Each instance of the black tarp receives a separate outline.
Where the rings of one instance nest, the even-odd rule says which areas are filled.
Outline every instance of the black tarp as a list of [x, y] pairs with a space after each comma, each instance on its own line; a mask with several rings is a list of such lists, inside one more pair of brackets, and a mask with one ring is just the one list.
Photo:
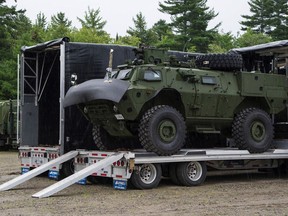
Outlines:
[[[135, 47], [127, 46], [99, 44], [72, 42], [66, 37], [31, 46], [23, 46], [21, 50], [26, 59], [21, 70], [22, 76], [25, 70], [26, 75], [33, 75], [35, 71], [38, 71], [38, 83], [42, 83], [43, 93], [36, 107], [32, 91], [27, 83], [22, 80], [24, 84], [21, 94], [24, 98], [22, 106], [22, 117], [20, 121], [30, 123], [21, 129], [21, 145], [28, 145], [32, 146], [43, 145], [57, 145], [59, 140], [59, 122], [60, 74], [61, 66], [60, 59], [64, 54], [65, 84], [64, 89], [65, 94], [71, 86], [71, 75], [77, 75], [77, 82], [78, 84], [88, 80], [104, 77], [109, 63], [109, 54], [111, 49], [113, 49], [113, 68], [116, 69], [118, 65], [124, 64], [134, 59], [135, 55], [133, 51]], [[92, 143], [91, 132], [91, 126], [77, 108], [72, 106], [65, 109], [65, 143], [70, 149], [77, 148], [84, 148]], [[195, 57], [195, 54], [180, 52], [170, 51], [167, 53], [175, 55], [178, 60], [185, 61]], [[60, 53], [60, 47], [61, 43], [65, 45], [64, 53]], [[36, 80], [28, 80], [32, 86], [36, 85]], [[45, 80], [48, 76], [47, 83]], [[37, 61], [32, 60], [37, 58]], [[43, 86], [45, 82], [45, 89]]]
[[104, 78], [109, 62], [109, 54], [111, 49], [113, 49], [113, 69], [117, 68], [117, 66], [125, 63], [134, 59], [135, 57], [133, 50], [134, 47], [127, 46], [113, 45], [96, 44], [80, 43], [66, 43], [65, 48], [65, 68], [66, 92], [70, 86], [70, 79], [72, 74], [76, 74], [78, 79], [77, 82], [78, 84], [88, 80], [99, 78]]
[[[260, 71], [265, 73], [269, 73], [275, 70], [272, 66], [272, 61], [274, 61], [274, 58], [277, 57], [277, 59], [280, 55], [282, 58], [288, 56], [288, 40], [284, 40], [280, 41], [277, 41], [258, 45], [240, 48], [236, 48], [231, 50], [231, 52], [236, 52], [242, 55], [243, 59], [243, 69], [247, 71], [251, 71], [260, 70]], [[278, 69], [278, 73], [284, 73], [285, 70], [281, 69], [283, 70]]]
[[277, 41], [263, 44], [252, 46], [247, 47], [239, 48], [232, 49], [232, 51], [235, 51], [241, 54], [243, 54], [251, 52], [257, 52], [266, 50], [271, 49], [279, 48], [284, 47], [288, 47], [288, 40], [283, 40], [281, 41]]
[[43, 52], [45, 49], [50, 48], [55, 46], [59, 47], [58, 46], [64, 42], [68, 42], [71, 40], [67, 37], [62, 37], [64, 38], [61, 38], [49, 41], [43, 43], [37, 44], [33, 46], [25, 46], [21, 47], [21, 52]]
[[[114, 70], [118, 66], [134, 59], [136, 54], [132, 51], [134, 47], [127, 46], [98, 44], [78, 43], [65, 43], [65, 91], [66, 93], [71, 86], [71, 74], [77, 74], [77, 83], [79, 84], [85, 81], [104, 77], [109, 63], [109, 54], [111, 49], [113, 49], [113, 66]], [[65, 127], [66, 149], [80, 148], [86, 148], [93, 149], [93, 141], [91, 135], [92, 134], [91, 130], [92, 126], [76, 106], [72, 106], [65, 109]]]
[[[113, 67], [116, 68], [118, 64], [122, 64], [129, 60], [133, 60], [135, 56], [132, 50], [135, 47], [125, 46], [70, 42], [69, 38], [66, 37], [31, 46], [24, 46], [21, 48], [24, 58], [22, 59], [23, 63], [21, 69], [22, 74], [21, 79], [24, 79], [24, 70], [26, 75], [22, 91], [22, 113], [21, 122], [31, 122], [21, 129], [21, 145], [28, 145], [32, 146], [45, 145], [57, 145], [59, 141], [59, 117], [60, 79], [60, 69], [61, 71], [60, 59], [64, 54], [65, 84], [64, 88], [65, 92], [71, 87], [70, 78], [72, 74], [77, 74], [78, 78], [77, 82], [80, 83], [92, 79], [104, 77], [108, 66], [110, 49], [114, 49]], [[75, 106], [65, 110], [65, 144], [70, 148], [85, 147], [91, 143], [91, 127], [87, 121]], [[38, 72], [38, 79], [39, 89], [41, 84], [41, 91], [37, 92], [39, 100], [41, 93], [41, 97], [36, 106], [33, 95], [33, 91], [28, 85], [35, 86], [37, 81], [28, 77], [33, 75]], [[64, 53], [60, 53], [60, 44], [65, 44], [65, 48]]]

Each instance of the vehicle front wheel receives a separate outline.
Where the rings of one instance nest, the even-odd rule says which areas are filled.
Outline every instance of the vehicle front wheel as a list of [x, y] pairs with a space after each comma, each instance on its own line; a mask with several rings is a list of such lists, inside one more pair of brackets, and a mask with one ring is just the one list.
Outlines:
[[160, 181], [162, 176], [162, 172], [161, 165], [159, 164], [142, 164], [144, 165], [135, 166], [135, 168], [132, 174], [131, 178], [131, 182], [135, 188], [140, 189], [151, 189], [157, 187]]
[[147, 111], [143, 116], [140, 122], [139, 129], [139, 139], [143, 147], [148, 151], [157, 153], [159, 155], [170, 155], [176, 153], [184, 146], [186, 137], [186, 125], [184, 120], [181, 114], [175, 108], [168, 106], [164, 105], [160, 105], [152, 108]]

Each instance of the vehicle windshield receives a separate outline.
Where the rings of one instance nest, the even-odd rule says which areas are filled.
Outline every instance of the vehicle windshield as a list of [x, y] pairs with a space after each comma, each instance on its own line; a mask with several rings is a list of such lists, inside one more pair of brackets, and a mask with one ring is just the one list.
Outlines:
[[127, 69], [120, 70], [115, 74], [114, 74], [113, 78], [115, 79], [119, 79], [123, 80], [131, 78], [130, 77], [130, 76], [132, 69], [131, 68]]

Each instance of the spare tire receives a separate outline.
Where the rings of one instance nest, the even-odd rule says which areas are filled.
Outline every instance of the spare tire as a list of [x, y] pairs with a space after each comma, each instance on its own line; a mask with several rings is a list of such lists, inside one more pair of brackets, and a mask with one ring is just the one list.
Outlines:
[[232, 71], [240, 70], [242, 67], [243, 61], [242, 56], [237, 54], [232, 53], [228, 53], [226, 54], [209, 54], [197, 56], [196, 59], [195, 63], [198, 68], [209, 68], [213, 70]]

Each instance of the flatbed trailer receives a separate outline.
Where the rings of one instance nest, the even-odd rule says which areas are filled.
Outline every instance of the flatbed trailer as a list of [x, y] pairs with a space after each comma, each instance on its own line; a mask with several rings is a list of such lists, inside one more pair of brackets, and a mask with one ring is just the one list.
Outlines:
[[153, 153], [143, 150], [123, 151], [102, 151], [74, 150], [61, 156], [59, 147], [19, 147], [19, 155], [21, 162], [22, 175], [5, 183], [0, 186], [0, 191], [9, 190], [40, 174], [48, 171], [49, 178], [58, 179], [61, 173], [62, 165], [68, 161], [72, 161], [74, 166], [75, 173], [63, 179], [35, 194], [31, 197], [41, 198], [48, 197], [58, 192], [75, 183], [82, 184], [86, 184], [88, 180], [93, 183], [101, 182], [105, 178], [113, 178], [113, 188], [124, 190], [131, 184], [135, 189], [151, 189], [157, 187], [163, 176], [170, 177], [174, 184], [185, 186], [196, 186], [201, 184], [205, 181], [207, 173], [212, 169], [223, 170], [276, 169], [284, 168], [288, 159], [288, 150], [285, 146], [286, 140], [283, 140], [277, 143], [279, 149], [272, 149], [263, 153], [250, 153], [246, 150], [239, 150], [235, 148], [192, 149], [182, 149], [179, 153], [169, 156], [159, 156]]
[[[182, 149], [179, 153], [169, 156], [161, 156], [141, 150], [98, 151], [92, 150], [76, 149], [94, 147], [91, 135], [91, 127], [75, 107], [64, 110], [63, 104], [64, 96], [71, 84], [72, 79], [76, 74], [79, 83], [90, 79], [105, 76], [103, 67], [107, 68], [108, 53], [112, 47], [115, 53], [119, 50], [119, 62], [125, 62], [120, 57], [127, 59], [131, 58], [131, 47], [124, 47], [76, 43], [70, 43], [66, 37], [62, 39], [30, 47], [23, 47], [20, 64], [20, 99], [20, 142], [19, 155], [21, 162], [21, 175], [10, 181], [0, 185], [0, 192], [11, 189], [42, 173], [48, 172], [49, 178], [60, 179], [63, 171], [74, 165], [73, 174], [59, 181], [47, 188], [31, 196], [39, 198], [48, 197], [77, 182], [83, 184], [88, 181], [97, 183], [105, 178], [112, 178], [114, 189], [126, 189], [130, 184], [139, 189], [149, 189], [157, 187], [163, 176], [168, 177], [177, 185], [190, 186], [195, 186], [203, 183], [210, 169], [225, 170], [252, 169], [284, 169], [288, 158], [288, 140], [282, 140], [274, 144], [276, 148], [262, 153], [252, 154], [245, 150], [239, 150], [234, 148], [192, 149]], [[251, 52], [255, 53], [255, 61], [269, 53], [270, 58], [283, 58], [285, 67], [286, 75], [288, 70], [287, 63], [287, 41], [275, 44], [271, 44], [267, 47], [258, 46], [247, 49], [240, 49], [235, 51], [243, 54], [244, 58], [251, 58]], [[284, 136], [278, 136], [278, 138], [287, 138], [287, 122], [283, 122], [280, 126], [285, 126], [283, 132]], [[112, 61], [115, 65], [119, 65], [116, 61]]]

